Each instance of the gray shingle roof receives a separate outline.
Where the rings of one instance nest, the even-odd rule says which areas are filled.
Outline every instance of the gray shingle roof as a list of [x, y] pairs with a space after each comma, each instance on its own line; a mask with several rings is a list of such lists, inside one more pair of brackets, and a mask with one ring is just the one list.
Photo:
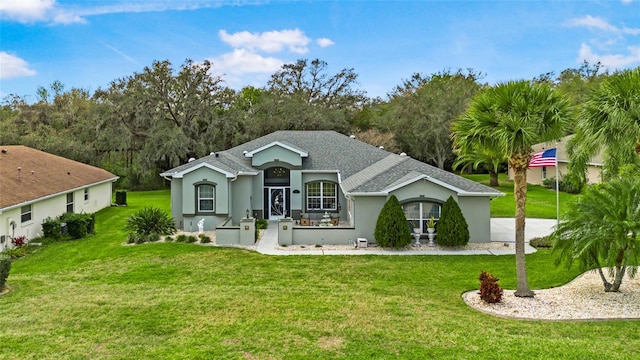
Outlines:
[[400, 156], [333, 131], [277, 131], [272, 133], [219, 153], [207, 156], [177, 167], [160, 175], [167, 176], [183, 172], [204, 162], [235, 175], [241, 172], [251, 172], [260, 171], [251, 166], [251, 159], [244, 157], [244, 151], [249, 152], [277, 141], [308, 152], [309, 156], [303, 159], [302, 170], [338, 170], [341, 176], [343, 190], [352, 193], [383, 192], [389, 188], [420, 176], [444, 183], [459, 192], [498, 196], [503, 194], [494, 189], [418, 161], [407, 156]]

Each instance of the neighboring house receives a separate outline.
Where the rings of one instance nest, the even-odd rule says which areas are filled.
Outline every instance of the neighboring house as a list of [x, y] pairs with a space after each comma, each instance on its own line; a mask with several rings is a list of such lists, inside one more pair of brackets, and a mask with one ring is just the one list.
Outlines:
[[0, 241], [0, 251], [9, 246], [13, 237], [25, 235], [29, 240], [42, 235], [42, 221], [49, 217], [54, 218], [66, 212], [83, 213], [92, 213], [111, 205], [112, 191], [112, 184], [119, 178], [105, 170], [24, 146], [0, 146]]
[[[568, 174], [569, 157], [566, 150], [567, 144], [573, 135], [569, 135], [557, 141], [536, 144], [532, 147], [534, 154], [546, 150], [556, 148], [556, 154], [557, 158], [559, 179], [562, 179], [563, 175]], [[527, 171], [527, 183], [537, 185], [542, 185], [545, 179], [555, 179], [556, 175], [556, 170], [554, 166], [544, 166], [546, 167], [529, 168]], [[601, 172], [603, 164], [602, 158], [602, 154], [598, 154], [591, 159], [587, 165], [586, 174], [588, 183], [597, 183], [601, 182]], [[513, 175], [509, 167], [508, 176], [512, 181]]]
[[[426, 234], [426, 221], [431, 217], [439, 218], [442, 205], [450, 195], [458, 202], [468, 223], [472, 242], [490, 242], [490, 199], [504, 194], [493, 189], [403, 155], [397, 155], [333, 131], [278, 131], [233, 148], [206, 156], [169, 170], [159, 175], [171, 180], [171, 201], [172, 215], [178, 228], [195, 232], [197, 222], [204, 218], [205, 230], [222, 230], [239, 224], [247, 215], [272, 220], [292, 218], [294, 243], [321, 242], [327, 244], [347, 244], [355, 242], [357, 238], [367, 238], [371, 243], [380, 210], [391, 195], [395, 195], [400, 201], [409, 220]], [[338, 225], [330, 228], [316, 227], [324, 216], [330, 215]], [[323, 232], [308, 233], [313, 228]]]

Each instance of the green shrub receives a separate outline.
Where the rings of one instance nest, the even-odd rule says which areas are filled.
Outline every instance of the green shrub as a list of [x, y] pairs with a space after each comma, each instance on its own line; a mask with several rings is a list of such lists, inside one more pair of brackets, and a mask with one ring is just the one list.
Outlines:
[[468, 244], [470, 237], [467, 223], [457, 202], [456, 202], [451, 195], [444, 204], [443, 203], [441, 216], [437, 224], [436, 233], [436, 239], [438, 244], [442, 246], [464, 246]]
[[552, 246], [552, 242], [550, 238], [551, 237], [546, 236], [544, 237], [540, 237], [532, 238], [529, 242], [530, 245], [536, 248], [551, 248]]
[[173, 237], [171, 236], [165, 236], [164, 240], [166, 241], [164, 242], [171, 242], [173, 241]]
[[374, 233], [375, 239], [379, 246], [386, 247], [401, 248], [409, 244], [410, 244], [412, 238], [410, 229], [402, 207], [395, 195], [392, 195], [383, 207], [378, 217]]
[[130, 244], [141, 244], [145, 242], [146, 240], [145, 235], [142, 235], [133, 233], [129, 233], [127, 236], [127, 243]]
[[10, 256], [4, 254], [0, 254], [0, 291], [3, 291], [5, 287], [6, 281], [7, 277], [8, 279], [9, 273], [11, 268], [12, 260]]
[[204, 244], [207, 243], [211, 243], [211, 238], [209, 236], [203, 235], [205, 236], [200, 237], [200, 242]]
[[480, 281], [480, 290], [479, 295], [482, 300], [488, 303], [496, 303], [502, 301], [503, 289], [496, 283], [500, 279], [489, 273], [482, 271], [478, 278]]
[[176, 236], [176, 242], [182, 242], [180, 243], [187, 242], [187, 235], [185, 234], [180, 234]]
[[[578, 176], [571, 174], [567, 174], [558, 182], [558, 186], [560, 191], [572, 194], [580, 194], [584, 186], [584, 181]], [[555, 177], [544, 179], [542, 185], [547, 188], [555, 190], [556, 186], [555, 181]]]
[[147, 241], [150, 242], [156, 242], [160, 240], [161, 239], [161, 235], [157, 233], [152, 233], [148, 235], [147, 236]]
[[189, 243], [194, 243], [198, 241], [198, 238], [196, 236], [190, 235], [188, 237], [187, 235], [186, 242]]
[[85, 237], [89, 234], [94, 233], [94, 227], [95, 219], [93, 214], [82, 214], [72, 213], [68, 212], [63, 214], [58, 218], [61, 224], [66, 224], [66, 231], [69, 236], [73, 239], [80, 239]]
[[268, 225], [268, 220], [260, 218], [256, 220], [256, 229], [266, 229]]
[[61, 227], [61, 223], [59, 219], [55, 219], [48, 217], [43, 221], [42, 226], [43, 230], [43, 234], [45, 238], [56, 239], [60, 239], [62, 236]]
[[115, 201], [116, 205], [122, 206], [127, 205], [127, 194], [126, 190], [117, 190], [115, 194]]
[[8, 256], [12, 259], [16, 259], [25, 256], [27, 253], [27, 246], [23, 246], [21, 247], [16, 247], [9, 249], [5, 249], [3, 253], [1, 254], [4, 254]]
[[175, 233], [176, 231], [175, 225], [172, 218], [164, 210], [153, 207], [145, 207], [134, 214], [127, 219], [127, 224], [125, 228], [127, 231], [141, 235], [148, 235], [154, 233], [162, 235], [170, 235]]
[[264, 219], [257, 219], [255, 223], [255, 234], [254, 239], [256, 242], [259, 238], [260, 234], [260, 230], [265, 229], [267, 228], [268, 224], [268, 220]]

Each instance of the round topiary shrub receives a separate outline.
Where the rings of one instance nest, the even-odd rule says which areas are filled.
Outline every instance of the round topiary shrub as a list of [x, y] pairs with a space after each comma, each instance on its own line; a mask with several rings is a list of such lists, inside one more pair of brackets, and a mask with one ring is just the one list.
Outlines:
[[375, 240], [379, 246], [386, 247], [401, 248], [411, 243], [411, 230], [401, 205], [395, 195], [392, 195], [383, 207], [378, 217], [374, 233]]
[[470, 237], [467, 223], [457, 202], [456, 202], [451, 195], [442, 206], [442, 212], [436, 228], [436, 240], [439, 245], [452, 247], [453, 246], [464, 246], [468, 244]]

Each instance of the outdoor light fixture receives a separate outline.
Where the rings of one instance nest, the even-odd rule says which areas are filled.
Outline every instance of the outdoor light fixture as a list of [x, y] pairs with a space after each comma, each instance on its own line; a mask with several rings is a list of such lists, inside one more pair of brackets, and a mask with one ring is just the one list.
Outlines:
[[249, 209], [247, 209], [246, 212], [246, 218], [249, 218]]

